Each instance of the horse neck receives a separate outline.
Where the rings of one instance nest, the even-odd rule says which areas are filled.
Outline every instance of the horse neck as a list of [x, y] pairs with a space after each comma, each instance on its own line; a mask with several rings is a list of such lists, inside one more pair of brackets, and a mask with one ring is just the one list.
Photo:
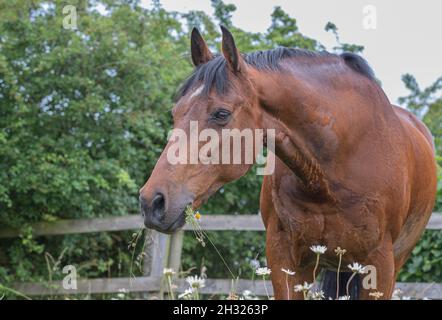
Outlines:
[[331, 182], [321, 159], [329, 159], [333, 157], [337, 140], [329, 134], [331, 124], [335, 119], [321, 106], [326, 106], [327, 102], [317, 93], [310, 82], [306, 82], [286, 74], [267, 74], [263, 78], [258, 90], [259, 94], [259, 102], [263, 112], [262, 123], [263, 129], [275, 129], [275, 153], [294, 173], [302, 183], [305, 191], [314, 199], [321, 201], [338, 202], [330, 187]]

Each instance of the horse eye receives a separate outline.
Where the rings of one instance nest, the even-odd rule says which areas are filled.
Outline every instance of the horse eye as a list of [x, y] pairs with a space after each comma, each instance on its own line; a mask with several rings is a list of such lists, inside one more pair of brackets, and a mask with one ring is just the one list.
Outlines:
[[231, 115], [231, 112], [225, 109], [219, 109], [210, 115], [210, 120], [214, 120], [214, 121], [223, 123], [224, 125], [228, 121]]

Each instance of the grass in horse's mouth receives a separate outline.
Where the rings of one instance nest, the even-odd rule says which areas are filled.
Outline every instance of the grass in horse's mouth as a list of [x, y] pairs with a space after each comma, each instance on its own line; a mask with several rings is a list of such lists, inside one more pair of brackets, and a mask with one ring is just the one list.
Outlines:
[[186, 223], [187, 223], [191, 226], [195, 236], [196, 239], [204, 248], [206, 244], [204, 240], [205, 236], [205, 232], [202, 229], [199, 223], [199, 219], [201, 218], [201, 214], [197, 211], [195, 212], [192, 208], [192, 207], [188, 205], [185, 210], [185, 215]]
[[185, 210], [186, 223], [187, 223], [191, 226], [196, 239], [204, 248], [206, 245], [205, 239], [211, 244], [222, 261], [228, 271], [232, 277], [233, 280], [237, 278], [233, 273], [228, 265], [226, 261], [207, 233], [207, 232], [202, 229], [199, 220], [201, 219], [201, 215], [198, 211], [194, 211], [191, 206], [188, 205]]

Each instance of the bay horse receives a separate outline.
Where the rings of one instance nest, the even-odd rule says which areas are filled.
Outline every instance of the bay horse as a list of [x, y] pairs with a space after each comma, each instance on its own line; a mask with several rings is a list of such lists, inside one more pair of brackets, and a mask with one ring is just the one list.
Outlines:
[[[377, 291], [382, 292], [384, 300], [391, 297], [397, 274], [422, 234], [430, 217], [435, 200], [437, 179], [434, 146], [431, 133], [419, 119], [404, 109], [391, 105], [365, 60], [353, 53], [334, 54], [290, 48], [281, 48], [244, 54], [239, 53], [232, 34], [222, 26], [222, 54], [213, 54], [196, 28], [191, 33], [191, 58], [196, 68], [180, 89], [178, 100], [172, 111], [174, 126], [188, 133], [190, 121], [198, 121], [199, 130], [210, 128], [218, 132], [225, 128], [275, 129], [275, 169], [273, 174], [264, 176], [260, 199], [261, 214], [266, 230], [266, 255], [276, 299], [302, 299], [302, 293], [287, 292], [286, 277], [281, 268], [297, 271], [294, 277], [289, 277], [289, 286], [305, 282], [311, 283], [315, 257], [308, 247], [318, 244], [327, 246], [328, 250], [321, 258], [320, 268], [334, 273], [337, 269], [337, 258], [334, 249], [340, 247], [347, 250], [342, 262], [343, 269], [350, 263], [355, 262], [376, 267]], [[140, 191], [140, 206], [146, 227], [167, 233], [173, 233], [185, 224], [184, 211], [187, 205], [197, 208], [222, 186], [241, 177], [251, 168], [253, 164], [171, 164], [167, 159], [167, 152], [171, 145], [169, 140], [148, 180]], [[359, 299], [371, 299], [370, 291], [362, 288], [357, 294]]]

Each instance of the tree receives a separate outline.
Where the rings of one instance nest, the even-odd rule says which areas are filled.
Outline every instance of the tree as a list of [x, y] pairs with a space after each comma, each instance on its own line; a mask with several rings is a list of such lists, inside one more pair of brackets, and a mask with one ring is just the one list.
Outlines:
[[233, 4], [226, 4], [221, 0], [211, 0], [212, 7], [214, 8], [214, 15], [218, 22], [223, 25], [229, 28], [233, 25], [232, 24], [231, 20], [233, 12], [236, 11], [236, 6]]
[[303, 35], [299, 32], [297, 24], [296, 19], [290, 17], [281, 7], [277, 6], [274, 10], [271, 15], [271, 26], [268, 28], [266, 36], [265, 36], [271, 47], [280, 46], [291, 47], [295, 47], [313, 50], [317, 48], [317, 42]]
[[[64, 1], [45, 2], [10, 1], [1, 3], [0, 20], [0, 224], [22, 228], [24, 234], [28, 224], [37, 221], [138, 213], [137, 190], [145, 181], [163, 147], [171, 121], [168, 113], [177, 87], [190, 70], [190, 64], [180, 57], [188, 51], [187, 37], [175, 15], [157, 7], [152, 11], [142, 9], [130, 1], [118, 3], [106, 2], [107, 13], [103, 15], [95, 9], [96, 1], [71, 1], [78, 11], [78, 31], [67, 30], [62, 27]], [[72, 257], [82, 249], [89, 248], [88, 254], [83, 250], [86, 259], [104, 248], [113, 248], [111, 236], [101, 235], [94, 238], [66, 237], [57, 250], [54, 244], [41, 239], [30, 241], [27, 237], [8, 243], [1, 249], [9, 256], [5, 259], [10, 271], [22, 279], [44, 274], [44, 263], [40, 254], [43, 250], [59, 252], [65, 247], [71, 248], [66, 257]], [[93, 245], [96, 240], [102, 245]]]
[[[78, 30], [63, 29], [63, 0], [43, 1], [16, 1], [0, 3], [0, 226], [20, 227], [22, 238], [0, 242], [0, 282], [48, 278], [45, 254], [63, 255], [64, 261], [82, 266], [82, 276], [88, 277], [113, 275], [128, 276], [131, 255], [126, 248], [130, 233], [103, 233], [95, 235], [77, 235], [62, 237], [59, 241], [43, 238], [34, 239], [29, 223], [69, 218], [81, 218], [138, 213], [138, 189], [147, 179], [164, 147], [171, 122], [170, 111], [177, 88], [192, 69], [189, 56], [189, 32], [194, 25], [199, 27], [213, 50], [219, 52], [219, 22], [229, 26], [240, 49], [246, 52], [284, 46], [321, 50], [321, 45], [300, 32], [296, 20], [276, 6], [272, 14], [272, 22], [266, 33], [252, 33], [233, 26], [231, 20], [236, 7], [213, 0], [216, 21], [203, 12], [195, 11], [185, 14], [165, 11], [157, 1], [151, 10], [141, 8], [136, 0], [70, 1], [76, 8], [78, 15]], [[204, 213], [256, 213], [259, 209], [260, 177], [252, 172], [239, 180], [224, 187], [200, 210]], [[264, 257], [264, 233], [244, 233], [238, 238], [229, 233], [218, 233], [213, 236], [222, 253], [229, 257], [235, 269], [250, 270], [248, 263], [258, 255]], [[207, 249], [196, 250], [191, 236], [186, 236], [183, 267], [193, 267], [204, 261], [212, 276], [221, 277], [227, 275], [216, 253]], [[440, 147], [440, 98], [428, 98], [428, 107], [422, 107], [421, 91], [415, 90], [406, 103], [419, 112], [425, 110], [424, 120], [438, 137], [436, 142]], [[410, 88], [419, 88], [410, 80]], [[98, 10], [99, 3], [106, 8]]]
[[328, 22], [325, 27], [325, 31], [330, 32], [328, 31], [332, 32], [335, 37], [336, 41], [338, 45], [334, 47], [334, 51], [341, 52], [346, 52], [361, 53], [364, 49], [364, 47], [360, 45], [344, 43], [341, 42], [338, 32], [338, 28], [337, 27], [334, 23], [330, 22]]

